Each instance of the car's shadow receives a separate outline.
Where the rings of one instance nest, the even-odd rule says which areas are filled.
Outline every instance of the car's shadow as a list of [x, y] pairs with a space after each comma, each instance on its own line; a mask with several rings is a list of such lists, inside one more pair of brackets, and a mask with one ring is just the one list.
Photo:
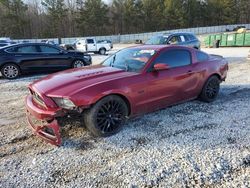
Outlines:
[[[190, 121], [190, 116], [195, 116], [202, 113], [205, 117], [208, 115], [216, 119], [215, 112], [223, 112], [223, 110], [228, 111], [223, 106], [233, 102], [235, 100], [249, 100], [250, 84], [248, 85], [223, 85], [219, 96], [218, 96], [217, 100], [212, 103], [205, 103], [197, 100], [162, 109], [133, 119], [128, 120], [122, 131], [113, 136], [105, 138], [97, 138], [92, 136], [86, 128], [82, 118], [68, 120], [64, 122], [67, 128], [63, 132], [63, 142], [62, 147], [73, 148], [84, 151], [86, 150], [95, 148], [95, 145], [103, 142], [103, 140], [114, 147], [132, 147], [127, 143], [131, 143], [137, 146], [148, 144], [151, 142], [155, 142], [155, 140], [150, 139], [150, 136], [144, 136], [147, 135], [155, 135], [160, 140], [164, 139], [167, 140], [173, 137], [176, 137], [180, 135], [184, 136], [199, 131], [204, 131], [217, 128], [220, 124], [205, 122], [200, 122], [189, 127], [186, 126], [186, 122]], [[183, 117], [180, 122], [179, 117]], [[171, 117], [171, 120], [167, 118], [166, 117]], [[210, 122], [214, 122], [212, 118]], [[164, 117], [163, 120], [159, 117]], [[178, 125], [176, 127], [172, 125]]]

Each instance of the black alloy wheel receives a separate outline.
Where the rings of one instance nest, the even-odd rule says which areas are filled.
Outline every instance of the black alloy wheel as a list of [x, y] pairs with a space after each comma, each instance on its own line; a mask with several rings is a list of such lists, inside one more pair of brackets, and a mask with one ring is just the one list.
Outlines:
[[85, 123], [87, 127], [94, 135], [99, 136], [108, 136], [112, 135], [116, 133], [122, 128], [128, 114], [128, 109], [127, 105], [124, 100], [120, 97], [115, 95], [112, 95], [105, 97], [95, 104], [85, 115]]
[[220, 81], [218, 77], [216, 76], [211, 76], [207, 81], [204, 86], [201, 93], [200, 97], [202, 101], [208, 102], [212, 102], [217, 98], [220, 88]]

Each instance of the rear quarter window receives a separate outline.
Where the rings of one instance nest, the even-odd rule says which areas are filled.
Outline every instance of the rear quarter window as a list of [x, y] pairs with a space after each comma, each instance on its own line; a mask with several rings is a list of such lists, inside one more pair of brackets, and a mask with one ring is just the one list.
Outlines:
[[197, 50], [196, 55], [198, 62], [202, 62], [207, 61], [209, 57], [208, 56], [207, 54], [199, 51], [198, 52]]
[[12, 48], [7, 48], [5, 51], [9, 53], [13, 53], [17, 52], [17, 47], [10, 47]]
[[189, 34], [191, 35], [188, 35], [189, 39], [192, 40], [197, 40], [197, 38], [193, 35]]

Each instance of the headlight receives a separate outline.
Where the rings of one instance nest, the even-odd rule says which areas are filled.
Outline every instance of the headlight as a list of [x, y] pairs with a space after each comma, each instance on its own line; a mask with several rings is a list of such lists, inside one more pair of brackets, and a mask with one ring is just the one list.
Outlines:
[[72, 108], [76, 107], [72, 101], [68, 99], [64, 98], [52, 98], [53, 100], [59, 107], [67, 109], [74, 109]]

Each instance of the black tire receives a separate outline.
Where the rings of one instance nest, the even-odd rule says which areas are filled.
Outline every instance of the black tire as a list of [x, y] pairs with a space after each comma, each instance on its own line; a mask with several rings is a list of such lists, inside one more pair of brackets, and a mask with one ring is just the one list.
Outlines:
[[105, 55], [106, 53], [106, 49], [105, 48], [101, 48], [99, 51], [100, 56], [101, 55]]
[[20, 76], [21, 72], [19, 66], [13, 63], [7, 63], [9, 64], [5, 64], [1, 69], [1, 73], [4, 78], [9, 79], [15, 79]]
[[205, 102], [211, 102], [215, 101], [218, 95], [220, 88], [220, 83], [221, 83], [220, 79], [216, 76], [214, 76], [216, 75], [209, 77], [205, 84], [204, 85], [202, 91], [200, 95], [200, 99]]
[[95, 136], [104, 137], [110, 136], [120, 131], [122, 128], [128, 115], [128, 107], [126, 103], [121, 97], [115, 95], [112, 95], [105, 97], [96, 103], [92, 108], [85, 112], [84, 117], [84, 122], [89, 131]]
[[72, 68], [80, 68], [85, 66], [85, 62], [82, 60], [75, 60], [72, 64]]

